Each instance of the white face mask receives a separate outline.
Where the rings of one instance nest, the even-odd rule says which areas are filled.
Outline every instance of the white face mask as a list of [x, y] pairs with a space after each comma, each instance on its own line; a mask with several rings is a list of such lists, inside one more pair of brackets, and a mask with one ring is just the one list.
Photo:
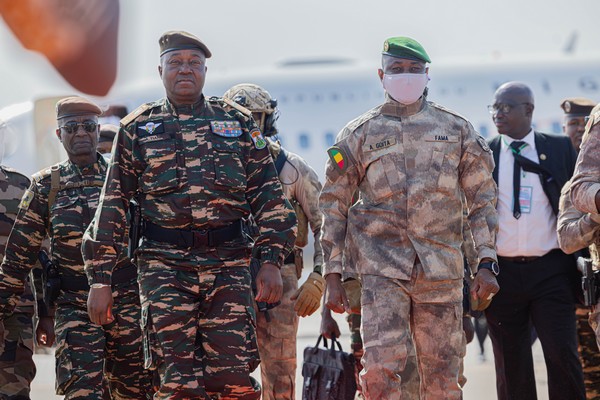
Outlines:
[[402, 73], [400, 74], [384, 75], [382, 82], [385, 90], [392, 98], [402, 104], [408, 105], [414, 103], [422, 96], [429, 79], [427, 73]]

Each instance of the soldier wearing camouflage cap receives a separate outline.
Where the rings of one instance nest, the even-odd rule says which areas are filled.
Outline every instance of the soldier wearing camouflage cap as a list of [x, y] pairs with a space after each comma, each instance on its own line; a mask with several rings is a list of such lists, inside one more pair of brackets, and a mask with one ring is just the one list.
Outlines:
[[[141, 218], [141, 241], [135, 253], [139, 271], [146, 367], [160, 374], [160, 386], [155, 398], [200, 399], [220, 398], [252, 400], [260, 398], [260, 386], [250, 375], [259, 363], [254, 324], [255, 316], [251, 298], [249, 263], [251, 251], [262, 265], [256, 280], [258, 291], [256, 300], [275, 304], [281, 297], [282, 283], [279, 268], [291, 250], [295, 239], [294, 213], [282, 190], [263, 135], [252, 119], [235, 110], [225, 110], [226, 104], [221, 98], [205, 98], [202, 92], [206, 75], [206, 59], [212, 55], [206, 45], [192, 34], [172, 30], [159, 38], [160, 54], [159, 72], [167, 97], [141, 106], [122, 119], [104, 191], [97, 211], [84, 239], [83, 252], [91, 282], [98, 285], [110, 282], [115, 262], [114, 243], [125, 237], [126, 225], [122, 217], [133, 199], [137, 201]], [[108, 288], [92, 288], [88, 305], [92, 320], [104, 324], [111, 299]], [[246, 223], [252, 215], [261, 230], [253, 248], [247, 236]]]
[[[494, 274], [497, 223], [495, 207], [497, 192], [492, 176], [493, 160], [489, 147], [465, 118], [426, 99], [430, 57], [416, 40], [405, 37], [393, 37], [384, 42], [381, 69], [377, 72], [386, 92], [386, 101], [352, 121], [338, 134], [335, 145], [329, 149], [325, 183], [319, 201], [324, 217], [322, 239], [327, 287], [326, 306], [337, 313], [350, 308], [340, 280], [345, 268], [352, 267], [362, 282], [362, 330], [364, 345], [361, 378], [363, 393], [367, 399], [402, 398], [401, 379], [407, 356], [407, 338], [412, 335], [417, 353], [421, 383], [421, 398], [461, 399], [462, 395], [458, 380], [463, 349], [462, 310], [463, 256], [461, 250], [462, 241], [463, 191], [469, 211], [468, 217], [480, 263], [471, 294], [479, 299], [487, 299], [499, 290]], [[357, 203], [351, 203], [356, 190], [361, 194]]]
[[586, 120], [592, 110], [597, 103], [588, 98], [575, 97], [577, 98], [567, 98], [562, 101], [560, 105], [564, 112], [563, 128], [563, 132], [569, 136], [573, 145], [578, 152], [579, 150], [583, 134], [585, 130]]
[[[96, 152], [99, 128], [96, 120], [101, 112], [99, 107], [87, 99], [75, 96], [61, 99], [56, 106], [57, 125], [56, 134], [67, 153], [68, 159], [36, 173], [31, 184], [23, 196], [7, 245], [0, 275], [0, 320], [12, 314], [16, 297], [22, 292], [26, 277], [37, 259], [43, 240], [49, 236], [49, 258], [55, 266], [46, 265], [44, 301], [38, 301], [39, 321], [35, 332], [39, 345], [52, 346], [56, 335], [56, 393], [70, 399], [142, 399], [151, 394], [151, 372], [144, 370], [140, 325], [141, 311], [136, 279], [138, 273], [127, 257], [124, 242], [114, 242], [119, 260], [113, 276], [111, 294], [115, 299], [112, 311], [117, 318], [110, 317], [110, 324], [102, 326], [93, 324], [88, 317], [86, 303], [89, 289], [81, 254], [81, 242], [85, 228], [89, 223], [98, 203], [107, 167], [106, 161]], [[50, 292], [55, 294], [51, 299]]]
[[[293, 252], [287, 257], [281, 270], [283, 282], [283, 293], [280, 305], [268, 311], [269, 318], [263, 313], [257, 314], [257, 330], [258, 346], [261, 359], [261, 373], [263, 389], [262, 400], [291, 400], [295, 399], [296, 355], [296, 338], [298, 327], [298, 317], [310, 316], [319, 308], [325, 282], [321, 275], [323, 260], [320, 238], [322, 215], [318, 207], [318, 197], [322, 187], [315, 172], [302, 157], [286, 150], [272, 136], [277, 134], [276, 122], [278, 115], [277, 103], [265, 89], [255, 84], [240, 84], [232, 87], [222, 96], [225, 100], [242, 112], [252, 116], [267, 138], [267, 145], [273, 158], [284, 193], [294, 207], [298, 223], [298, 233]], [[298, 289], [298, 284], [303, 268], [302, 248], [308, 243], [308, 235], [309, 223], [314, 237], [314, 245], [313, 270], [305, 282]]]

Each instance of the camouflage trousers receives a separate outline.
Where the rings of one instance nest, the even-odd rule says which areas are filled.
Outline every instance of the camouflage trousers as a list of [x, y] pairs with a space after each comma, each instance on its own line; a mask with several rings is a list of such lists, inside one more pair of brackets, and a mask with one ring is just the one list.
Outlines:
[[4, 320], [4, 350], [0, 355], [0, 400], [21, 399], [28, 399], [29, 397], [31, 383], [36, 374], [36, 368], [32, 358], [34, 349], [33, 326], [33, 320], [34, 311], [33, 307], [20, 307], [9, 317]]
[[296, 268], [294, 264], [287, 264], [282, 267], [281, 272], [283, 283], [283, 295], [280, 305], [268, 311], [270, 322], [268, 322], [264, 313], [257, 313], [257, 331], [258, 347], [261, 360], [262, 400], [294, 400], [295, 396], [296, 362], [296, 339], [299, 318], [294, 310], [294, 302], [289, 299], [298, 288], [298, 279], [296, 273]]
[[252, 400], [260, 398], [260, 386], [249, 375], [259, 364], [254, 322], [255, 316], [251, 297], [249, 268], [244, 264], [234, 267], [208, 267], [196, 270], [178, 270], [159, 261], [139, 261], [139, 279], [142, 302], [142, 328], [144, 332], [144, 348], [146, 368], [157, 370], [160, 377], [160, 387], [154, 396], [155, 399], [233, 399]]
[[410, 282], [373, 275], [362, 275], [362, 331], [365, 350], [362, 362], [364, 368], [360, 377], [364, 395], [368, 399], [379, 399], [394, 400], [412, 398], [402, 392], [402, 378], [409, 358], [411, 332], [416, 352], [417, 366], [420, 379], [420, 400], [443, 399], [462, 399], [462, 392], [458, 384], [459, 371], [464, 347], [462, 327], [462, 279], [441, 281], [429, 281], [424, 277], [422, 267], [418, 262], [414, 267]]
[[589, 313], [589, 307], [578, 305], [576, 307], [576, 318], [578, 342], [578, 352], [582, 363], [586, 396], [587, 399], [600, 399], [600, 353], [597, 346], [595, 334], [588, 321]]
[[89, 319], [85, 300], [87, 293], [78, 292], [79, 304], [74, 302], [75, 296], [66, 303], [64, 293], [59, 299], [55, 317], [55, 329], [57, 337], [56, 360], [56, 394], [65, 396], [65, 400], [76, 399], [145, 399], [150, 398], [152, 391], [151, 373], [143, 369], [142, 336], [140, 326], [140, 306], [137, 284], [113, 292], [114, 303], [112, 310], [115, 319], [112, 323], [102, 326], [91, 323]]

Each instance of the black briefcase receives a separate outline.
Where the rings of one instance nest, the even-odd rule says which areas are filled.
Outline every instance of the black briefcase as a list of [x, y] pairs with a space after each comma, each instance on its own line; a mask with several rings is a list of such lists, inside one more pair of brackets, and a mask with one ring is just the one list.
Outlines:
[[[331, 341], [331, 345], [329, 348], [327, 339], [320, 335], [315, 347], [306, 347], [304, 350], [304, 358], [302, 370], [303, 380], [303, 385], [302, 400], [353, 400], [355, 397], [357, 386], [355, 378], [355, 360], [353, 355], [342, 350], [341, 345], [334, 337]], [[325, 348], [319, 348], [322, 339]]]

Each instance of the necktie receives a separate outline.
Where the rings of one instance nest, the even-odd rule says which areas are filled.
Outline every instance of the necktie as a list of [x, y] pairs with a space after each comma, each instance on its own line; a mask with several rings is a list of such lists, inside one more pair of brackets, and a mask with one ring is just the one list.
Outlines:
[[[519, 162], [515, 156], [514, 158], [513, 181], [513, 214], [514, 218], [519, 219], [521, 215], [519, 195], [520, 195], [520, 185], [521, 167]], [[514, 141], [509, 145], [514, 155], [519, 155], [523, 148], [524, 148], [528, 145], [522, 141]]]

